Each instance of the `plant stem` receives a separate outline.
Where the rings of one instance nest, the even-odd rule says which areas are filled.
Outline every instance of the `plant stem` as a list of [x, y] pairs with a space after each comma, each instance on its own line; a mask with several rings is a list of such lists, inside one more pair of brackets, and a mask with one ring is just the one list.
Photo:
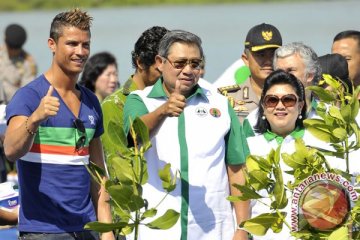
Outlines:
[[289, 224], [281, 214], [279, 210], [280, 209], [276, 209], [276, 212], [278, 215], [283, 221], [283, 222], [290, 230], [291, 232], [291, 226]]
[[169, 193], [168, 191], [161, 200], [155, 207], [156, 210], [159, 206], [164, 200]]
[[350, 172], [349, 167], [349, 151], [348, 138], [345, 138], [345, 143], [344, 141], [345, 145], [345, 153], [346, 167], [346, 171], [349, 175]]
[[134, 235], [134, 240], [137, 240], [138, 239], [139, 225], [139, 211], [138, 209], [135, 213], [135, 220], [134, 224], [135, 222], [134, 226], [135, 224]]

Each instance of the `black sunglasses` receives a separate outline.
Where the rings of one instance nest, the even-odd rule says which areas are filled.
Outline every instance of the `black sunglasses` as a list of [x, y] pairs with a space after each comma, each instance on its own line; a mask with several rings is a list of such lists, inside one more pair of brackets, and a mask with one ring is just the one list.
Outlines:
[[202, 60], [200, 59], [184, 59], [172, 61], [170, 60], [166, 57], [164, 57], [175, 69], [182, 70], [188, 65], [194, 70], [200, 70], [201, 68]]
[[263, 102], [266, 108], [267, 107], [276, 107], [278, 104], [280, 100], [284, 106], [287, 107], [294, 107], [297, 102], [298, 101], [296, 96], [293, 94], [288, 94], [286, 95], [285, 95], [280, 98], [278, 96], [274, 95], [266, 95], [264, 98]]
[[78, 151], [82, 149], [85, 145], [86, 139], [86, 131], [83, 122], [79, 119], [75, 119], [74, 122], [75, 127], [80, 134], [79, 134], [80, 136], [76, 143], [76, 145], [75, 150]]

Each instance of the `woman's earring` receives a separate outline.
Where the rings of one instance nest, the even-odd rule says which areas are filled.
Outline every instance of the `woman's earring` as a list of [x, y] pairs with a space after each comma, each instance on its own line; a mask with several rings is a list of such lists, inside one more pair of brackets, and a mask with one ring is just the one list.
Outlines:
[[298, 119], [302, 119], [302, 115], [300, 115], [299, 114]]
[[266, 118], [264, 114], [262, 117], [262, 120], [266, 120]]

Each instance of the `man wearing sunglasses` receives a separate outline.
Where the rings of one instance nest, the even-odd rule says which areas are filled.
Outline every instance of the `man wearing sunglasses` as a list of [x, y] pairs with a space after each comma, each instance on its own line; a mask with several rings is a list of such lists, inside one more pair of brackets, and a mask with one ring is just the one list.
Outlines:
[[[241, 229], [235, 230], [234, 225], [232, 206], [226, 198], [229, 194], [240, 195], [239, 191], [231, 185], [235, 183], [244, 185], [244, 153], [240, 151], [241, 139], [241, 127], [236, 115], [225, 97], [213, 90], [211, 86], [198, 84], [203, 53], [200, 38], [192, 33], [180, 30], [175, 30], [167, 33], [161, 40], [156, 58], [162, 77], [152, 86], [140, 91], [134, 91], [127, 98], [124, 109], [124, 123], [126, 132], [129, 132], [130, 124], [129, 120], [139, 116], [150, 131], [152, 146], [145, 154], [148, 166], [149, 179], [143, 190], [143, 194], [149, 203], [149, 208], [154, 207], [166, 193], [163, 189], [158, 174], [158, 170], [164, 167], [165, 163], [170, 163], [172, 172], [180, 171], [180, 176], [177, 180], [176, 189], [165, 198], [157, 209], [159, 217], [169, 208], [176, 210], [180, 213], [180, 218], [174, 227], [168, 230], [158, 231], [142, 227], [139, 231], [141, 239], [146, 239], [150, 236], [156, 236], [157, 240], [178, 239], [188, 240], [221, 239], [234, 240], [247, 239], [247, 233]], [[237, 224], [248, 218], [249, 208], [249, 202], [236, 202], [234, 206], [237, 220]]]
[[[85, 165], [91, 161], [100, 167], [104, 169], [104, 161], [100, 136], [103, 132], [101, 107], [95, 95], [89, 90], [77, 84], [78, 77], [81, 72], [90, 53], [90, 26], [93, 18], [79, 9], [74, 9], [57, 14], [51, 24], [48, 46], [52, 53], [53, 58], [51, 66], [48, 71], [17, 91], [7, 107], [6, 114], [8, 125], [4, 141], [5, 153], [9, 160], [17, 162], [20, 190], [19, 239], [28, 239], [47, 240], [58, 239], [99, 240], [99, 233], [84, 230], [84, 225], [91, 221], [111, 222], [110, 205], [106, 202], [110, 199], [103, 186], [99, 186], [92, 178]], [[103, 233], [101, 239], [114, 240], [113, 232]]]
[[241, 58], [250, 71], [250, 76], [244, 83], [228, 86], [218, 88], [219, 92], [228, 97], [233, 107], [239, 118], [240, 122], [242, 122], [248, 114], [258, 107], [258, 104], [265, 79], [273, 70], [273, 59], [274, 51], [282, 45], [282, 38], [278, 29], [274, 25], [263, 23], [252, 27], [247, 34], [245, 42], [245, 48]]

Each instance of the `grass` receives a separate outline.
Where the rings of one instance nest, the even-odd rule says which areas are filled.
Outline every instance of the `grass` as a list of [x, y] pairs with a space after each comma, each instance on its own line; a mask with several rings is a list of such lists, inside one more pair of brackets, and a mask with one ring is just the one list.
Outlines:
[[0, 11], [19, 11], [42, 10], [59, 9], [76, 7], [89, 8], [112, 7], [130, 6], [151, 5], [178, 4], [181, 5], [187, 4], [204, 4], [227, 3], [244, 3], [267, 2], [281, 2], [292, 1], [290, 0], [12, 0], [10, 1], [0, 1]]

